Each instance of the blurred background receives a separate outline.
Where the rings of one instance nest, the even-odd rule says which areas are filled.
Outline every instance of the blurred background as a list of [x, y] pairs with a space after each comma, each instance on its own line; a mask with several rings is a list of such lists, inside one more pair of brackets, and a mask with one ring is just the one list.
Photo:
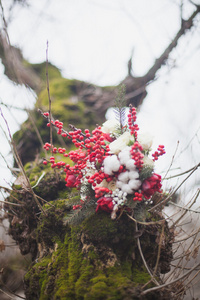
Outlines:
[[[46, 59], [47, 40], [49, 61], [60, 69], [63, 77], [82, 80], [100, 86], [116, 86], [128, 76], [128, 61], [132, 59], [132, 76], [141, 77], [153, 66], [155, 61], [170, 44], [180, 29], [182, 22], [190, 17], [196, 9], [196, 5], [200, 5], [200, 1], [178, 0], [62, 0], [55, 1], [47, 0], [27, 1], [23, 0], [1, 0], [1, 34], [7, 31], [10, 44], [20, 49], [25, 59], [31, 63], [43, 63]], [[179, 174], [197, 165], [200, 160], [200, 54], [200, 12], [193, 19], [193, 26], [181, 36], [176, 46], [170, 53], [166, 62], [158, 71], [154, 79], [147, 86], [147, 96], [139, 109], [138, 118], [138, 123], [142, 132], [149, 132], [154, 136], [153, 151], [160, 144], [165, 144], [167, 154], [159, 160], [156, 170], [164, 176], [173, 161], [169, 175]], [[13, 83], [4, 73], [5, 69], [4, 64], [0, 62], [0, 103], [3, 114], [8, 123], [12, 134], [18, 130], [27, 117], [26, 109], [33, 109], [36, 99], [36, 93], [29, 88]], [[12, 167], [13, 160], [9, 145], [5, 137], [4, 131], [8, 134], [7, 127], [1, 115], [0, 120], [1, 129], [0, 136], [0, 168], [1, 172], [0, 185], [9, 187], [10, 183], [14, 180], [8, 168], [7, 164]], [[185, 205], [199, 188], [200, 176], [198, 169], [179, 192], [180, 203]], [[182, 181], [183, 177], [175, 177], [164, 181], [164, 189], [176, 188]], [[189, 220], [199, 226], [199, 214], [197, 213]], [[107, 113], [107, 118], [113, 118], [112, 108]], [[199, 207], [199, 197], [193, 207], [197, 211]], [[165, 213], [171, 214], [169, 207]]]

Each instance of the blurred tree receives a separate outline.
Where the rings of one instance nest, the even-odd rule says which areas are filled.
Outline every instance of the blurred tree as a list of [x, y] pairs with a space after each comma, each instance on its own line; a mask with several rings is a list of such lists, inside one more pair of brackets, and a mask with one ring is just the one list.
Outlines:
[[[133, 76], [131, 71], [132, 65], [132, 56], [130, 59], [127, 66], [128, 70], [128, 74], [126, 78], [121, 81], [126, 85], [126, 94], [127, 104], [131, 103], [134, 107], [139, 107], [142, 103], [147, 94], [146, 88], [148, 84], [155, 80], [157, 72], [159, 71], [162, 66], [166, 64], [170, 54], [177, 45], [181, 37], [193, 27], [196, 18], [200, 11], [200, 6], [190, 1], [194, 5], [195, 9], [188, 19], [184, 20], [181, 16], [180, 28], [172, 40], [160, 56], [155, 61], [148, 71], [143, 76], [137, 77]], [[38, 69], [26, 61], [23, 57], [21, 50], [10, 44], [9, 38], [7, 33], [5, 19], [4, 20], [4, 29], [0, 33], [0, 57], [5, 68], [5, 74], [13, 81], [19, 84], [23, 84], [39, 93], [43, 87], [40, 74], [38, 74]], [[90, 106], [91, 110], [95, 113], [102, 119], [104, 119], [107, 109], [111, 107], [116, 96], [116, 87], [107, 90], [86, 82], [77, 88], [77, 95], [86, 105]]]

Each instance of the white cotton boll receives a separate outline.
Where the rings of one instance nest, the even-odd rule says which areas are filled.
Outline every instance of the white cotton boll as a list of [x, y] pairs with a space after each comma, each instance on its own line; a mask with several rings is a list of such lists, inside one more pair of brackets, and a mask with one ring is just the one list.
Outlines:
[[133, 192], [129, 184], [123, 184], [121, 189], [122, 191], [127, 193], [128, 194], [132, 194]]
[[117, 188], [121, 189], [124, 183], [121, 181], [117, 181], [116, 184]]
[[131, 159], [130, 148], [131, 147], [126, 146], [128, 147], [126, 147], [118, 154], [118, 158], [119, 158], [121, 164], [124, 165], [125, 165], [126, 161], [130, 159]]
[[116, 155], [111, 156], [112, 160], [111, 158], [112, 162], [112, 170], [115, 172], [119, 171], [120, 165], [120, 163]]
[[139, 178], [139, 173], [136, 171], [131, 171], [128, 173], [130, 181], [131, 179], [135, 179]]
[[113, 175], [112, 169], [111, 169], [109, 164], [105, 164], [104, 167], [104, 173], [108, 174], [109, 175]]
[[124, 182], [122, 183], [127, 183], [129, 179], [129, 172], [127, 171], [125, 172], [123, 172], [118, 175], [118, 180]]
[[117, 172], [119, 170], [120, 164], [120, 163], [116, 155], [111, 155], [113, 156], [109, 156], [104, 159], [104, 173], [108, 174], [109, 175], [113, 175], [113, 172]]
[[136, 170], [135, 161], [132, 159], [130, 159], [126, 161], [125, 165], [128, 170]]
[[130, 180], [128, 184], [129, 184], [130, 188], [133, 190], [138, 190], [141, 185], [141, 181], [139, 180], [131, 179], [133, 180]]

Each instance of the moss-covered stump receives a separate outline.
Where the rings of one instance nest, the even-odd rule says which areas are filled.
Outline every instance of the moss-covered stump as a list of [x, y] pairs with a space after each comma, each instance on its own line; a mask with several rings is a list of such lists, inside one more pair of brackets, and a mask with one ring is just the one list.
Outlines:
[[[136, 230], [135, 223], [124, 214], [118, 220], [111, 220], [110, 215], [105, 212], [99, 212], [87, 218], [80, 225], [65, 224], [66, 216], [69, 212], [65, 207], [69, 208], [68, 201], [59, 200], [54, 203], [56, 208], [50, 207], [46, 216], [42, 215], [37, 227], [37, 239], [39, 246], [39, 251], [37, 260], [31, 265], [25, 277], [25, 291], [27, 300], [42, 299], [81, 299], [167, 299], [172, 298], [169, 291], [159, 291], [142, 296], [141, 294], [143, 286], [146, 284], [146, 289], [154, 286], [151, 277], [145, 268], [137, 244], [137, 237], [139, 232], [141, 246], [147, 263], [150, 269], [153, 270], [157, 261], [159, 244], [159, 237], [161, 233], [161, 229], [160, 225], [141, 226], [137, 232]], [[160, 257], [156, 273], [156, 279], [160, 281], [160, 274], [169, 271], [169, 263], [172, 257], [171, 246], [171, 242], [172, 236], [169, 231], [166, 222], [163, 236]], [[168, 268], [166, 268], [166, 262], [168, 262]]]
[[[141, 256], [142, 251], [150, 272], [154, 275], [156, 281], [162, 283], [161, 274], [170, 271], [170, 262], [172, 258], [172, 248], [173, 234], [165, 221], [159, 222], [163, 217], [161, 212], [149, 213], [146, 203], [138, 203], [133, 212], [136, 219], [141, 221], [136, 225], [133, 219], [124, 212], [114, 220], [111, 219], [110, 214], [102, 211], [95, 212], [95, 201], [91, 200], [93, 204], [79, 211], [74, 211], [72, 206], [79, 203], [80, 199], [77, 192], [68, 190], [65, 185], [64, 174], [40, 163], [29, 163], [24, 166], [26, 173], [32, 187], [32, 191], [26, 187], [24, 178], [21, 174], [13, 186], [13, 190], [7, 200], [18, 205], [14, 206], [7, 204], [6, 208], [8, 213], [10, 224], [10, 233], [19, 245], [22, 254], [30, 253], [32, 257], [32, 263], [25, 277], [25, 291], [27, 300], [46, 299], [127, 299], [169, 299], [173, 299], [169, 290], [160, 290], [142, 295], [143, 289], [152, 288], [155, 284], [145, 266]], [[39, 207], [35, 197], [36, 197], [42, 207]], [[142, 250], [137, 247], [139, 242]]]

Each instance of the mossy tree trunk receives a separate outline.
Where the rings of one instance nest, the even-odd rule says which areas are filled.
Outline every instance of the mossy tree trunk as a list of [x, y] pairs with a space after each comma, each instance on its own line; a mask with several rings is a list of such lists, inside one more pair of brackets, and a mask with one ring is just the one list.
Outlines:
[[[8, 204], [7, 208], [10, 220], [10, 233], [18, 243], [23, 254], [32, 253], [32, 262], [25, 277], [25, 292], [27, 300], [58, 299], [103, 299], [173, 299], [173, 290], [163, 289], [142, 295], [143, 291], [162, 283], [161, 274], [168, 272], [170, 268], [170, 262], [172, 258], [172, 250], [173, 232], [170, 232], [166, 221], [159, 222], [163, 217], [161, 212], [148, 213], [143, 204], [139, 204], [135, 209], [135, 217], [141, 221], [137, 224], [126, 213], [120, 214], [116, 220], [112, 220], [109, 213], [101, 211], [97, 213], [94, 212], [79, 218], [71, 207], [79, 200], [79, 196], [69, 193], [64, 184], [64, 178], [45, 166], [28, 163], [26, 168], [31, 184], [36, 195], [49, 201], [43, 204], [44, 213], [40, 212], [30, 191], [26, 190], [22, 182], [18, 181], [13, 187], [13, 191], [8, 200], [16, 203], [20, 200], [23, 206], [14, 208]], [[142, 250], [148, 269], [146, 269], [141, 254]], [[37, 183], [43, 172], [47, 174]], [[141, 250], [137, 247], [139, 241]]]

